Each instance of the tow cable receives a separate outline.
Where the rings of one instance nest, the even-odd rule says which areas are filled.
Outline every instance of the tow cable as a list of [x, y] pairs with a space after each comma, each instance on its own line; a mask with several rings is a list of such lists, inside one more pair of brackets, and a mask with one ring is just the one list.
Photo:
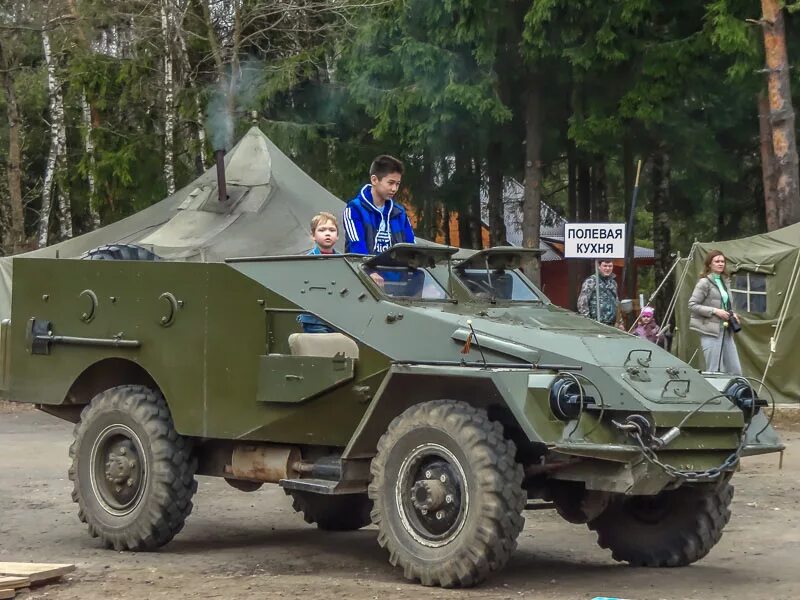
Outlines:
[[[618, 430], [627, 434], [635, 441], [647, 461], [663, 470], [671, 478], [689, 481], [710, 480], [718, 479], [723, 473], [735, 467], [739, 462], [741, 453], [746, 443], [746, 434], [749, 424], [757, 411], [756, 402], [751, 405], [748, 423], [743, 427], [737, 447], [720, 465], [701, 471], [690, 471], [678, 469], [659, 460], [656, 451], [663, 449], [681, 435], [681, 429], [689, 419], [711, 401], [721, 397], [731, 400], [726, 394], [722, 393], [709, 397], [686, 415], [676, 427], [672, 427], [661, 437], [653, 436], [653, 427], [644, 416], [637, 414], [629, 415], [623, 424], [612, 419], [612, 423]], [[752, 381], [758, 383], [769, 393], [772, 406], [772, 411], [765, 425], [755, 435], [755, 441], [772, 422], [775, 412], [775, 400], [771, 390], [762, 381], [755, 378], [739, 376], [749, 384], [755, 398]]]
[[[743, 429], [737, 448], [720, 465], [701, 471], [689, 471], [678, 469], [659, 460], [655, 450], [664, 448], [681, 434], [680, 427], [674, 427], [669, 430], [660, 438], [652, 435], [652, 427], [645, 417], [636, 414], [628, 416], [623, 424], [612, 420], [615, 427], [627, 434], [637, 443], [643, 456], [647, 461], [661, 469], [671, 478], [687, 481], [717, 480], [724, 472], [735, 467], [739, 460], [745, 441], [745, 430]], [[650, 445], [645, 443], [645, 438], [649, 441]]]

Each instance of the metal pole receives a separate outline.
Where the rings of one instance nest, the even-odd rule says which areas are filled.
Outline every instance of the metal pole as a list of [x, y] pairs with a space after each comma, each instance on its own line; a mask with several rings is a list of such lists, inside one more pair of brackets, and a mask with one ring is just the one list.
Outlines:
[[219, 149], [214, 152], [215, 158], [217, 177], [219, 202], [224, 204], [227, 200], [227, 195], [226, 182], [224, 158], [225, 154], [225, 149]]
[[601, 323], [600, 316], [600, 287], [599, 270], [598, 266], [599, 260], [594, 261], [595, 268], [596, 286], [595, 284], [596, 307], [596, 320]]
[[627, 284], [627, 275], [630, 264], [633, 258], [635, 243], [634, 232], [634, 228], [636, 204], [639, 188], [639, 182], [642, 163], [641, 158], [638, 162], [634, 187], [632, 195], [631, 208], [626, 233], [628, 237], [626, 245], [626, 255], [624, 261], [622, 277], [622, 284], [625, 295], [630, 294], [630, 290]]

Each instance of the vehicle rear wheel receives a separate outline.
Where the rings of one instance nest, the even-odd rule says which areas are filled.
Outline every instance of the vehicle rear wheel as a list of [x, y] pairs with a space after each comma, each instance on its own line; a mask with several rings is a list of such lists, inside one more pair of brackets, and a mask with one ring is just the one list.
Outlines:
[[92, 537], [99, 537], [107, 547], [122, 550], [142, 551], [155, 549], [169, 542], [182, 528], [192, 509], [191, 499], [198, 486], [194, 477], [197, 466], [196, 459], [192, 456], [190, 441], [176, 433], [166, 402], [161, 394], [147, 387], [130, 385], [112, 388], [96, 395], [83, 411], [74, 431], [74, 440], [70, 448], [71, 465], [68, 476], [74, 483], [72, 498], [79, 506], [79, 518], [86, 523]]
[[464, 587], [476, 585], [493, 572], [503, 567], [516, 547], [516, 540], [524, 523], [523, 512], [527, 496], [522, 487], [523, 469], [515, 460], [516, 449], [513, 442], [504, 438], [502, 426], [489, 420], [487, 412], [462, 402], [439, 400], [413, 406], [394, 419], [379, 442], [377, 454], [371, 465], [372, 481], [369, 487], [369, 497], [375, 502], [371, 520], [379, 527], [378, 543], [389, 551], [391, 564], [402, 568], [407, 579], [416, 580], [427, 586]]
[[727, 481], [717, 484], [687, 485], [652, 496], [615, 496], [605, 511], [589, 523], [589, 528], [597, 532], [599, 546], [612, 550], [612, 555], [615, 560], [629, 563], [633, 566], [660, 567], [676, 567], [688, 565], [706, 556], [721, 538], [724, 528], [731, 516], [729, 506], [733, 497], [733, 487]]
[[361, 529], [371, 523], [370, 514], [373, 504], [366, 493], [338, 495], [324, 495], [296, 490], [285, 490], [292, 498], [292, 506], [295, 511], [303, 514], [304, 520], [310, 524], [316, 523], [319, 529], [330, 531], [349, 531]]

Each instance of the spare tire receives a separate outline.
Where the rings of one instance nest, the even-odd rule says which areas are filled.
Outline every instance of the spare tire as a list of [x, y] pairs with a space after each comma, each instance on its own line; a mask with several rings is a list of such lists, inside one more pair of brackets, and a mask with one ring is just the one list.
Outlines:
[[162, 260], [159, 256], [144, 247], [132, 244], [114, 244], [101, 246], [90, 250], [78, 257], [83, 260]]

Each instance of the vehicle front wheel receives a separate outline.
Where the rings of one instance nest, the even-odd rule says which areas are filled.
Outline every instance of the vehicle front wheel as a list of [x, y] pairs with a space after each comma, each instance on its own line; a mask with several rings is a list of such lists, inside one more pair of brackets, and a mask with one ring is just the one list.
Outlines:
[[727, 481], [716, 484], [684, 485], [674, 490], [666, 491], [654, 496], [631, 496], [615, 495], [603, 513], [589, 523], [589, 528], [597, 532], [599, 546], [612, 550], [612, 556], [615, 560], [629, 563], [633, 566], [660, 567], [676, 567], [688, 565], [706, 556], [721, 538], [724, 528], [731, 516], [729, 507], [733, 497], [733, 487]]
[[117, 550], [143, 551], [156, 549], [170, 541], [182, 528], [192, 509], [191, 499], [198, 486], [194, 477], [197, 465], [188, 440], [177, 433], [164, 398], [161, 394], [147, 387], [129, 385], [112, 388], [96, 395], [83, 411], [74, 431], [74, 440], [70, 448], [71, 465], [68, 476], [74, 483], [72, 498], [79, 504], [79, 518], [87, 524], [91, 536], [100, 538], [107, 547]]
[[413, 406], [394, 419], [379, 442], [377, 456], [372, 460], [369, 494], [374, 503], [372, 519], [379, 529], [378, 542], [389, 551], [391, 565], [402, 567], [406, 579], [417, 580], [426, 586], [467, 587], [479, 583], [491, 573], [503, 567], [516, 547], [516, 540], [524, 524], [522, 514], [527, 496], [522, 488], [523, 468], [515, 461], [516, 445], [504, 437], [502, 426], [489, 420], [486, 412], [462, 402], [439, 400]]

